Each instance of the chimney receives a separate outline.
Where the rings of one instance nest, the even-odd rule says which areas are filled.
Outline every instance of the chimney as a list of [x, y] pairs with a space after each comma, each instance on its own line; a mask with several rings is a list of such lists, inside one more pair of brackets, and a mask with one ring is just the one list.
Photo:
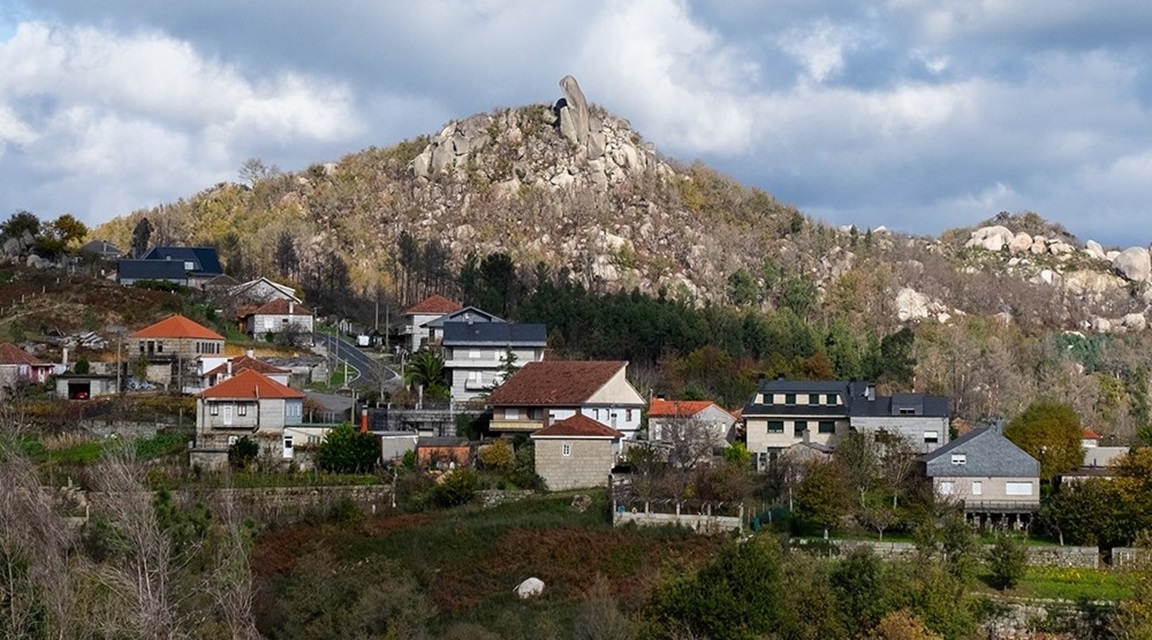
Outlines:
[[246, 352], [247, 357], [252, 358], [254, 358], [254, 350], [249, 348]]
[[231, 379], [233, 372], [233, 364], [231, 359], [226, 361], [226, 367], [227, 377]]
[[361, 411], [361, 417], [360, 430], [363, 434], [368, 432], [368, 409], [364, 407]]
[[66, 368], [69, 362], [69, 353], [67, 347], [62, 347], [62, 365]]
[[876, 397], [876, 389], [874, 383], [868, 382], [866, 389], [865, 396], [868, 401], [875, 401]]
[[294, 308], [295, 304], [293, 301], [289, 301], [288, 310], [288, 315], [293, 315], [294, 313]]

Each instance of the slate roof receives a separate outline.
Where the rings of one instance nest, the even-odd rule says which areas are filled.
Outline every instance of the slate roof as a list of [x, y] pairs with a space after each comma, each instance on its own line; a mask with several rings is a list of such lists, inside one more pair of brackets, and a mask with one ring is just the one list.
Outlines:
[[[1040, 471], [1040, 463], [1005, 437], [997, 426], [985, 426], [976, 428], [922, 457], [928, 477], [948, 476], [965, 477], [1001, 477], [1038, 478]], [[951, 454], [965, 454], [965, 464], [951, 464]]]
[[527, 405], [536, 406], [579, 405], [585, 402], [628, 364], [624, 361], [542, 361], [527, 363], [489, 395], [488, 405]]
[[[763, 381], [756, 392], [770, 398], [773, 394], [794, 394], [798, 397], [795, 405], [755, 403], [755, 396], [742, 409], [743, 415], [869, 417], [914, 416], [946, 417], [950, 415], [950, 401], [949, 397], [918, 394], [894, 394], [890, 396], [876, 396], [873, 390], [873, 399], [868, 399], [869, 382], [854, 381], [802, 381], [777, 379]], [[835, 405], [808, 405], [805, 396], [809, 394], [834, 394], [838, 395], [840, 403]]]
[[282, 298], [277, 298], [266, 303], [246, 313], [245, 315], [289, 315], [310, 316], [314, 314], [310, 309], [302, 304], [293, 302]]
[[445, 314], [454, 312], [463, 309], [462, 305], [443, 296], [439, 295], [433, 295], [405, 310], [405, 315], [426, 314]]
[[79, 251], [82, 255], [119, 258], [124, 253], [114, 245], [106, 240], [93, 240], [80, 247]]
[[216, 275], [223, 273], [216, 249], [212, 247], [161, 247], [152, 248], [142, 259], [156, 261], [189, 262], [193, 263], [193, 267], [190, 271], [201, 274]]
[[449, 322], [443, 325], [443, 334], [442, 345], [447, 346], [469, 346], [490, 345], [514, 347], [519, 346], [544, 347], [547, 342], [547, 327], [542, 324], [523, 324], [500, 322], [481, 322], [477, 323]]
[[132, 333], [129, 338], [186, 338], [208, 340], [217, 340], [224, 341], [224, 337], [209, 329], [179, 314], [176, 314], [154, 324]]
[[473, 306], [466, 306], [454, 312], [448, 313], [426, 322], [421, 326], [432, 328], [437, 328], [442, 326], [446, 323], [455, 322], [468, 322], [470, 319], [475, 322], [505, 322], [505, 320], [495, 315]]
[[252, 369], [246, 369], [223, 382], [201, 392], [197, 397], [208, 399], [237, 399], [241, 400], [264, 399], [301, 399], [305, 397], [303, 393], [273, 380], [262, 374]]
[[51, 366], [51, 364], [40, 360], [11, 343], [0, 343], [0, 365], [25, 365], [33, 367], [42, 367]]
[[117, 279], [172, 281], [183, 283], [187, 281], [187, 273], [182, 262], [175, 262], [151, 260], [136, 260], [122, 259], [117, 262]]
[[624, 436], [620, 431], [613, 429], [582, 414], [576, 414], [568, 418], [555, 422], [550, 425], [531, 434], [531, 438], [570, 437], [614, 439], [619, 439]]
[[[241, 371], [250, 369], [265, 374], [283, 374], [290, 373], [290, 371], [246, 355], [242, 355], [230, 359], [233, 376]], [[205, 374], [207, 376], [226, 374], [228, 370], [228, 362], [225, 362]]]

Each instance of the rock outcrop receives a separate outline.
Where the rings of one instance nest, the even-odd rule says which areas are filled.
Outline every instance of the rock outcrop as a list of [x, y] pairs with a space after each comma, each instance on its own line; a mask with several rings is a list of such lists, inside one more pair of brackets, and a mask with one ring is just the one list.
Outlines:
[[1141, 283], [1147, 282], [1152, 274], [1152, 260], [1148, 250], [1142, 247], [1132, 247], [1119, 253], [1112, 261], [1112, 269], [1128, 281]]

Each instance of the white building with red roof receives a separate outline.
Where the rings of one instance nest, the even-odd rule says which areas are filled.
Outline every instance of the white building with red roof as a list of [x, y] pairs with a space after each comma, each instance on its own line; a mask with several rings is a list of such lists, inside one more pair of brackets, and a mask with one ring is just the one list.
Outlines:
[[607, 427], [620, 431], [625, 438], [635, 438], [641, 426], [641, 414], [646, 405], [644, 399], [626, 379], [627, 361], [550, 361], [546, 360], [526, 364], [491, 393], [486, 403], [494, 413], [489, 428], [495, 432], [534, 432], [575, 415], [582, 415]]
[[[207, 389], [233, 377], [244, 370], [254, 370], [283, 385], [289, 386], [290, 371], [273, 365], [254, 357], [253, 353], [250, 351], [244, 355], [229, 358], [210, 367], [201, 374], [201, 388]], [[203, 361], [216, 363], [217, 359], [208, 360]]]
[[684, 429], [704, 429], [708, 431], [709, 437], [717, 446], [725, 446], [732, 436], [738, 418], [711, 401], [670, 400], [656, 398], [651, 401], [648, 410], [648, 431], [650, 440], [665, 442]]
[[615, 466], [624, 434], [582, 414], [577, 414], [554, 422], [530, 435], [534, 445], [535, 469], [550, 490], [557, 491], [607, 486], [611, 470]]
[[[197, 395], [196, 436], [195, 450], [201, 453], [201, 460], [222, 454], [226, 463], [228, 448], [240, 437], [247, 436], [261, 443], [261, 448], [274, 453], [285, 459], [293, 458], [293, 442], [284, 436], [286, 426], [300, 425], [303, 420], [303, 393], [278, 382], [252, 369], [245, 369]], [[219, 459], [211, 461], [214, 467]]]
[[410, 307], [404, 311], [401, 332], [403, 343], [411, 354], [427, 346], [430, 336], [430, 330], [425, 324], [442, 316], [462, 310], [462, 305], [441, 295], [433, 295]]

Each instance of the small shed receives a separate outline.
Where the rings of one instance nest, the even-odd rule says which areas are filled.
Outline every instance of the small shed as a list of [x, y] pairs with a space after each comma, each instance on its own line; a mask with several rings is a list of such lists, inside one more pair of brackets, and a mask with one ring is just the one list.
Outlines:
[[65, 373], [55, 377], [55, 393], [58, 398], [72, 400], [86, 400], [96, 397], [113, 395], [118, 392], [116, 375], [83, 374]]

